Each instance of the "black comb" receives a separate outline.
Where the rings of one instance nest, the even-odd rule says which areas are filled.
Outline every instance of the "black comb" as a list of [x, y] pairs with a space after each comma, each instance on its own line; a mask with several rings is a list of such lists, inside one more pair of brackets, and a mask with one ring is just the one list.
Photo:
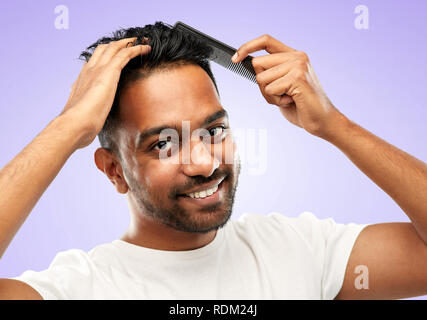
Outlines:
[[253, 57], [249, 55], [239, 63], [232, 63], [231, 58], [237, 50], [236, 49], [213, 38], [199, 31], [180, 21], [178, 21], [174, 26], [175, 29], [192, 34], [193, 35], [201, 40], [205, 41], [213, 50], [211, 55], [209, 59], [226, 68], [252, 81], [257, 84], [256, 78], [256, 74], [254, 70], [252, 65], [252, 61]]

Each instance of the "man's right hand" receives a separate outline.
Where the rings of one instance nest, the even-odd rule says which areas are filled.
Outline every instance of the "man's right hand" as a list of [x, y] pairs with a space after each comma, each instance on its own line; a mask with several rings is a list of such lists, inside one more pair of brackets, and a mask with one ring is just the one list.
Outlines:
[[[61, 114], [56, 117], [13, 159], [4, 167], [0, 169], [0, 233], [0, 259], [16, 233], [46, 189], [56, 176], [64, 164], [74, 151], [90, 144], [101, 130], [111, 109], [122, 70], [129, 60], [139, 55], [148, 53], [151, 49], [148, 45], [127, 46], [129, 42], [133, 42], [137, 39], [134, 37], [99, 45], [95, 50], [90, 60], [84, 66], [77, 79], [73, 84], [70, 96]], [[1, 284], [0, 282], [0, 300], [2, 295]]]
[[129, 42], [134, 42], [137, 38], [135, 37], [98, 45], [90, 59], [83, 67], [77, 79], [73, 84], [71, 89], [71, 93], [65, 107], [60, 115], [66, 114], [71, 116], [70, 119], [75, 119], [75, 125], [85, 133], [77, 144], [77, 149], [83, 148], [90, 144], [101, 130], [111, 109], [122, 69], [133, 58], [139, 55], [149, 53], [152, 48], [148, 45], [143, 45], [129, 46]]
[[[84, 66], [77, 79], [73, 84], [70, 96], [61, 114], [55, 118], [13, 159], [4, 167], [0, 169], [0, 235], [0, 259], [16, 233], [46, 189], [53, 180], [73, 152], [90, 144], [101, 130], [111, 109], [122, 70], [129, 60], [139, 55], [148, 53], [151, 49], [148, 45], [127, 46], [129, 42], [133, 42], [137, 38], [128, 38], [106, 44], [98, 45], [91, 58]], [[13, 279], [0, 279], [0, 299], [38, 299], [42, 298], [38, 292], [27, 284]]]

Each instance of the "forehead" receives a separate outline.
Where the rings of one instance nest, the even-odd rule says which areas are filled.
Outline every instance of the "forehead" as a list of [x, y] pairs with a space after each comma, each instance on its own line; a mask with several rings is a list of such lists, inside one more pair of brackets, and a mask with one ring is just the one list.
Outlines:
[[185, 65], [166, 70], [158, 71], [147, 77], [130, 84], [122, 93], [120, 100], [120, 117], [125, 127], [136, 133], [146, 127], [151, 127], [167, 123], [175, 123], [185, 120], [191, 120], [190, 126], [194, 122], [201, 121], [208, 115], [217, 110], [222, 109], [214, 84], [208, 75], [201, 67], [193, 65]]

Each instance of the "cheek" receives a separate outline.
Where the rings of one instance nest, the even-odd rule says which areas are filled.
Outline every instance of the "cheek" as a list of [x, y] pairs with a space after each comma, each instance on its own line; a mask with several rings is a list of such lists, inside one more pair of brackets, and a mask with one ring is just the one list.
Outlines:
[[175, 166], [168, 163], [157, 160], [156, 161], [145, 166], [144, 170], [140, 173], [143, 179], [145, 184], [149, 190], [164, 190], [162, 191], [168, 190], [176, 175], [175, 170]]
[[225, 139], [222, 145], [221, 146], [222, 157], [219, 157], [218, 160], [222, 160], [222, 163], [227, 164], [233, 164], [237, 155], [237, 146], [234, 139], [232, 135], [230, 133]]

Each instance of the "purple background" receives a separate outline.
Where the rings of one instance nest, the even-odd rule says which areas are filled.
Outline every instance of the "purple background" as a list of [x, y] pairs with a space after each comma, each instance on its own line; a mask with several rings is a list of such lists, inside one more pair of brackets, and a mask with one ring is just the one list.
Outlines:
[[[81, 50], [99, 38], [121, 27], [141, 26], [159, 21], [173, 24], [180, 20], [236, 48], [250, 40], [267, 33], [294, 48], [306, 52], [329, 98], [348, 117], [389, 142], [423, 160], [427, 160], [425, 95], [427, 67], [426, 59], [427, 53], [427, 1], [336, 0], [332, 1], [216, 1], [215, 6], [199, 1], [70, 1], [0, 1], [0, 25], [2, 32], [0, 94], [0, 167], [4, 166], [32, 140], [64, 107], [71, 85], [80, 72], [82, 64], [77, 58]], [[332, 217], [338, 222], [374, 223], [409, 220], [397, 205], [333, 146], [289, 124], [275, 107], [265, 101], [256, 85], [212, 63], [224, 107], [229, 111], [232, 128], [268, 129], [268, 165], [264, 175], [250, 175], [243, 163], [233, 214], [234, 220], [247, 211], [266, 215], [273, 210], [289, 216], [296, 216], [304, 211], [310, 211], [320, 218]], [[88, 250], [97, 245], [120, 237], [129, 224], [129, 215], [125, 196], [117, 193], [106, 177], [94, 166], [93, 153], [100, 146], [97, 138], [90, 146], [73, 154], [36, 206], [14, 239], [0, 262], [0, 277], [14, 277], [29, 269], [40, 271], [47, 268], [57, 252], [72, 248]], [[369, 7], [369, 30], [358, 30], [354, 27], [355, 7], [361, 3]], [[54, 25], [55, 17], [54, 8], [61, 3], [69, 8], [69, 30], [57, 30]], [[263, 51], [251, 54], [255, 56], [268, 54]]]

